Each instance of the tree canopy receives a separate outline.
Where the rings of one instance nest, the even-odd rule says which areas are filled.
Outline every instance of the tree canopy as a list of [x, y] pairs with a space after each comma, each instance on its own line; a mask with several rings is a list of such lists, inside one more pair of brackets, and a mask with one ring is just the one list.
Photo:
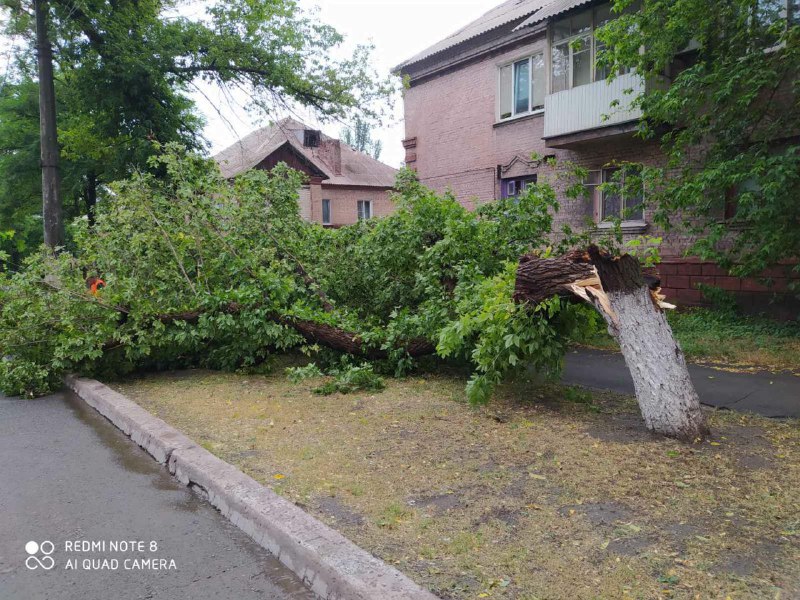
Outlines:
[[[151, 170], [112, 185], [114, 202], [100, 204], [93, 230], [84, 219], [75, 223], [75, 250], [55, 256], [44, 251], [27, 258], [25, 268], [0, 279], [0, 346], [6, 356], [0, 363], [0, 386], [7, 393], [40, 394], [59, 384], [61, 375], [73, 371], [89, 374], [122, 374], [132, 369], [198, 365], [225, 369], [254, 368], [272, 353], [292, 348], [318, 353], [322, 341], [342, 353], [377, 360], [384, 370], [401, 374], [411, 367], [414, 356], [427, 351], [472, 362], [475, 371], [467, 392], [474, 401], [485, 400], [506, 373], [531, 365], [543, 371], [557, 371], [574, 327], [595, 321], [587, 313], [554, 297], [534, 306], [516, 303], [513, 296], [518, 256], [533, 251], [551, 253], [552, 212], [559, 205], [548, 185], [531, 186], [520, 198], [503, 200], [470, 212], [449, 195], [439, 196], [418, 183], [410, 171], [399, 175], [396, 214], [334, 230], [301, 220], [297, 209], [301, 174], [281, 166], [271, 172], [251, 171], [228, 183], [214, 163], [170, 145], [165, 154], [151, 160]], [[86, 283], [96, 276], [107, 285], [94, 295]]]
[[[216, 86], [230, 97], [239, 90], [248, 96], [251, 109], [265, 116], [300, 106], [314, 111], [322, 118], [349, 119], [357, 112], [369, 118], [379, 117], [392, 88], [389, 82], [378, 77], [368, 65], [369, 47], [358, 46], [349, 57], [344, 53], [342, 36], [300, 9], [293, 0], [241, 1], [211, 3], [202, 17], [185, 17], [187, 3], [157, 0], [108, 2], [93, 0], [51, 0], [49, 14], [55, 62], [59, 128], [67, 217], [90, 213], [99, 188], [149, 166], [154, 140], [161, 143], [178, 142], [193, 149], [204, 149], [203, 123], [190, 96]], [[30, 4], [23, 0], [0, 0], [6, 20], [5, 31], [21, 40], [0, 96], [0, 129], [4, 132], [0, 162], [0, 213], [9, 216], [5, 230], [15, 229], [13, 241], [7, 233], [4, 249], [18, 253], [36, 246], [41, 237], [30, 224], [41, 204], [38, 168], [38, 100], [36, 96], [34, 39]]]
[[344, 142], [356, 150], [368, 154], [379, 161], [382, 151], [382, 141], [373, 139], [371, 129], [368, 123], [360, 116], [356, 116], [352, 126], [345, 127], [342, 131], [341, 137]]
[[619, 15], [597, 34], [606, 46], [600, 57], [612, 74], [632, 67], [648, 81], [648, 92], [633, 101], [643, 112], [639, 135], [660, 140], [668, 161], [662, 167], [645, 169], [646, 202], [653, 208], [656, 222], [668, 229], [677, 225], [694, 234], [697, 240], [689, 251], [720, 263], [739, 275], [758, 274], [765, 268], [800, 255], [800, 15], [798, 3], [779, 0], [684, 0], [677, 2], [614, 0], [613, 10]]

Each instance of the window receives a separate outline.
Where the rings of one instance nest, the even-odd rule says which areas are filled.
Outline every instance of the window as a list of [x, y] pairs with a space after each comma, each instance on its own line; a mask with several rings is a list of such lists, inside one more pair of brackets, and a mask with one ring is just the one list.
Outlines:
[[505, 199], [519, 196], [527, 190], [528, 186], [536, 183], [537, 179], [537, 175], [535, 175], [520, 177], [501, 179], [501, 197]]
[[621, 168], [606, 168], [602, 170], [602, 191], [600, 201], [600, 222], [618, 219], [624, 222], [637, 221], [643, 221], [643, 205], [644, 190], [639, 168], [631, 164]]
[[321, 140], [321, 131], [317, 130], [313, 130], [306, 129], [304, 132], [304, 146], [310, 148], [319, 147]]
[[499, 116], [501, 120], [538, 111], [543, 108], [546, 89], [546, 83], [544, 54], [537, 54], [500, 67], [498, 96]]
[[331, 225], [331, 208], [330, 203], [332, 202], [328, 199], [322, 199], [322, 221], [323, 225]]
[[586, 10], [554, 23], [552, 30], [551, 61], [551, 92], [554, 93], [605, 79], [609, 74], [608, 69], [597, 65], [596, 60], [604, 45], [595, 38], [595, 31], [609, 22], [613, 18], [610, 2], [598, 6], [591, 10]]
[[366, 200], [357, 201], [358, 220], [366, 220], [372, 218], [372, 201]]
[[756, 0], [755, 4], [752, 9], [752, 22], [753, 28], [752, 35], [760, 44], [769, 49], [777, 47], [780, 42], [781, 30], [774, 25], [783, 20], [788, 27], [800, 25], [800, 0]]

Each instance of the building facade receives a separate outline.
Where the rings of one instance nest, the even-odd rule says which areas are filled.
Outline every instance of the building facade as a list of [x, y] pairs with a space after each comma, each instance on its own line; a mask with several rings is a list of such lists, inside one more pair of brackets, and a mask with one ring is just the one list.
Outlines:
[[[620, 73], [612, 83], [594, 60], [601, 47], [593, 32], [613, 17], [609, 2], [586, 0], [509, 0], [490, 11], [482, 17], [398, 66], [395, 70], [408, 78], [409, 86], [404, 95], [406, 164], [415, 170], [423, 183], [439, 191], [450, 189], [467, 208], [519, 193], [530, 182], [548, 179], [558, 191], [567, 185], [545, 159], [553, 156], [559, 164], [577, 165], [588, 170], [588, 198], [571, 199], [561, 194], [561, 209], [556, 216], [557, 226], [567, 222], [575, 229], [612, 227], [612, 219], [623, 218], [622, 229], [627, 238], [645, 234], [662, 237], [662, 284], [669, 297], [685, 304], [702, 303], [701, 284], [715, 285], [737, 293], [745, 309], [764, 305], [773, 294], [787, 291], [785, 275], [773, 277], [774, 285], [768, 289], [756, 281], [729, 277], [714, 265], [684, 257], [692, 240], [677, 230], [665, 234], [655, 228], [640, 195], [608, 194], [599, 185], [626, 177], [618, 166], [627, 162], [658, 165], [663, 159], [658, 144], [634, 136], [641, 113], [630, 102], [645, 85], [634, 73]], [[668, 72], [662, 80], [647, 85], [669, 85]]]
[[389, 215], [394, 209], [390, 196], [395, 180], [396, 170], [294, 119], [284, 119], [273, 125], [257, 130], [221, 152], [214, 157], [224, 177], [231, 178], [253, 168], [270, 170], [281, 162], [307, 175], [307, 182], [300, 191], [299, 200], [300, 214], [304, 219], [327, 226], [336, 227], [355, 223], [359, 220]]

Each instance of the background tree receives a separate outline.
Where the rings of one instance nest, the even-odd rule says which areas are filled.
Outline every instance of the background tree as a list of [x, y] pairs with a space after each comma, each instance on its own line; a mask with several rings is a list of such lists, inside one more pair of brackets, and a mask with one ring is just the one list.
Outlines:
[[356, 150], [367, 154], [379, 161], [382, 150], [382, 142], [379, 140], [373, 140], [370, 125], [364, 120], [360, 116], [356, 116], [353, 126], [342, 129], [341, 136], [342, 141]]
[[647, 203], [654, 209], [655, 221], [666, 228], [678, 226], [698, 236], [690, 251], [703, 258], [717, 261], [737, 275], [753, 275], [783, 260], [800, 256], [800, 67], [800, 8], [797, 2], [781, 0], [683, 0], [679, 2], [643, 2], [636, 12], [627, 9], [640, 5], [633, 0], [614, 0], [614, 11], [620, 15], [598, 34], [606, 49], [599, 58], [613, 72], [634, 67], [650, 84], [663, 80], [666, 72], [668, 86], [649, 85], [648, 92], [634, 101], [643, 111], [639, 135], [660, 140], [667, 160], [663, 167], [644, 169]]
[[[56, 0], [50, 3], [51, 39], [54, 45], [60, 140], [65, 174], [65, 206], [73, 217], [77, 207], [90, 217], [102, 186], [147, 167], [155, 139], [162, 143], [177, 141], [190, 148], [204, 149], [203, 123], [189, 94], [206, 91], [208, 84], [219, 87], [230, 99], [236, 90], [247, 92], [253, 110], [264, 115], [299, 106], [314, 110], [323, 118], [348, 119], [356, 108], [371, 118], [378, 117], [392, 88], [387, 81], [381, 81], [368, 66], [369, 47], [358, 46], [349, 58], [334, 59], [344, 39], [334, 30], [301, 11], [293, 0], [241, 1], [211, 3], [202, 18], [181, 17], [181, 2], [120, 0], [111, 4], [97, 0]], [[6, 17], [5, 30], [19, 38], [11, 79], [2, 93], [16, 99], [35, 79], [31, 11], [27, 0], [0, 0]], [[15, 156], [6, 161], [0, 160], [0, 201], [12, 197], [18, 206], [39, 203], [41, 189], [33, 179], [21, 181], [32, 169], [8, 170], [35, 156], [28, 147], [7, 143], [2, 150]], [[5, 124], [20, 117], [18, 107], [0, 105], [0, 127], [29, 129], [31, 124]], [[21, 247], [32, 248], [39, 239], [20, 230], [15, 236]], [[1, 213], [13, 210], [3, 204]]]

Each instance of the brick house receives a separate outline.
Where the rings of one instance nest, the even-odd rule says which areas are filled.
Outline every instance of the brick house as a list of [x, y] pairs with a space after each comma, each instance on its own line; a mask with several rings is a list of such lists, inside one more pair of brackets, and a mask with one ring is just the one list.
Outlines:
[[624, 90], [643, 91], [644, 81], [633, 73], [622, 74], [609, 84], [605, 72], [594, 64], [599, 45], [592, 32], [612, 18], [609, 2], [596, 0], [507, 0], [468, 25], [399, 65], [394, 71], [407, 77], [410, 85], [404, 95], [406, 164], [417, 171], [420, 181], [439, 192], [449, 188], [466, 207], [517, 194], [526, 184], [552, 174], [552, 169], [538, 160], [531, 160], [532, 154], [575, 163], [589, 170], [590, 199], [562, 199], [556, 224], [569, 223], [574, 229], [611, 227], [606, 218], [627, 215], [622, 227], [627, 237], [643, 234], [663, 235], [661, 275], [663, 288], [670, 298], [684, 304], [700, 304], [704, 298], [697, 285], [710, 284], [736, 292], [745, 308], [763, 308], [776, 292], [785, 291], [787, 282], [782, 268], [765, 275], [773, 277], [774, 285], [768, 289], [756, 281], [729, 277], [715, 265], [683, 256], [691, 240], [676, 230], [665, 235], [654, 228], [647, 210], [640, 207], [641, 198], [603, 193], [596, 185], [625, 177], [612, 163], [629, 161], [644, 164], [657, 164], [663, 159], [658, 144], [633, 136], [641, 113], [630, 105], [632, 96]]
[[288, 118], [251, 133], [214, 157], [224, 177], [231, 178], [252, 168], [270, 169], [282, 162], [308, 176], [307, 184], [301, 188], [299, 202], [301, 215], [304, 219], [333, 227], [356, 223], [358, 220], [390, 214], [394, 209], [390, 196], [395, 180], [396, 170], [294, 119]]

